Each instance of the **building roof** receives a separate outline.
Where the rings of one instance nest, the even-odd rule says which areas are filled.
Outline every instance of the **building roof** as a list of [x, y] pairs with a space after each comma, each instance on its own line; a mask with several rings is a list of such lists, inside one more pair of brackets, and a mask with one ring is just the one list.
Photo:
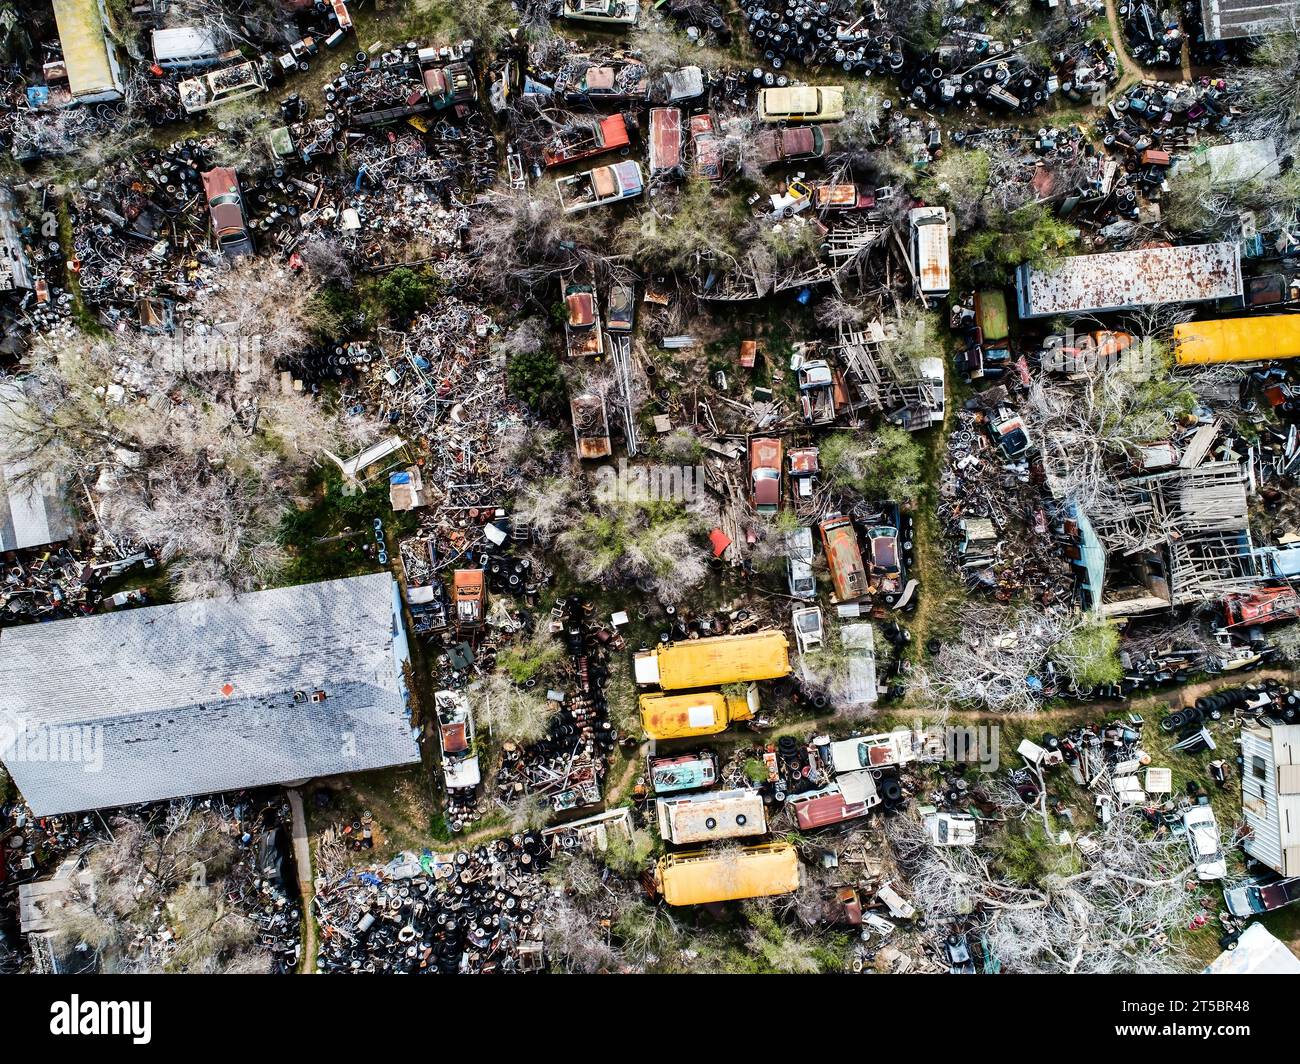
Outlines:
[[22, 221], [15, 204], [12, 190], [8, 185], [0, 184], [0, 291], [31, 290], [34, 286], [21, 235]]
[[1205, 38], [1212, 41], [1264, 35], [1280, 32], [1289, 25], [1293, 17], [1300, 17], [1300, 0], [1200, 0]]
[[1138, 250], [1074, 256], [1045, 269], [1022, 265], [1017, 275], [1017, 298], [1021, 318], [1035, 318], [1071, 313], [1096, 312], [1239, 297], [1243, 292], [1238, 243], [1221, 243], [1172, 247], [1157, 247]]
[[208, 27], [187, 26], [152, 30], [152, 44], [155, 60], [161, 62], [179, 59], [183, 60], [213, 56], [219, 53], [220, 45], [216, 30]]
[[1273, 138], [1235, 142], [1211, 146], [1206, 149], [1206, 157], [1210, 170], [1211, 183], [1216, 186], [1259, 180], [1270, 180], [1279, 177], [1280, 169], [1276, 144]]
[[1263, 924], [1253, 923], [1247, 927], [1238, 940], [1235, 949], [1224, 952], [1203, 970], [1203, 974], [1300, 974], [1300, 961], [1283, 942], [1271, 934]]
[[[0, 753], [16, 784], [37, 815], [110, 807], [413, 763], [420, 759], [407, 714], [399, 662], [405, 658], [405, 635], [394, 621], [395, 584], [383, 573], [248, 594], [236, 598], [174, 604], [8, 629], [0, 633], [0, 724], [27, 736]], [[27, 759], [22, 752], [34, 742], [70, 741], [76, 736], [82, 755], [60, 761]], [[103, 767], [93, 771], [97, 742]]]
[[1300, 867], [1300, 789], [1295, 785], [1300, 769], [1300, 725], [1261, 722], [1242, 727], [1240, 739], [1243, 762], [1242, 789], [1243, 819], [1250, 828], [1250, 834], [1243, 842], [1243, 849], [1253, 858], [1283, 875], [1295, 875]]
[[103, 95], [120, 97], [121, 87], [113, 67], [104, 25], [104, 18], [97, 0], [52, 0], [59, 36], [69, 80], [70, 89], [74, 98]]

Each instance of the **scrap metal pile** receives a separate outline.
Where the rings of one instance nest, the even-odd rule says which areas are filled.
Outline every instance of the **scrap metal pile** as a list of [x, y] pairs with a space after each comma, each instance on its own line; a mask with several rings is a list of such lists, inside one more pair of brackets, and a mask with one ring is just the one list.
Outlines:
[[561, 706], [551, 721], [546, 739], [523, 746], [512, 743], [503, 744], [503, 762], [496, 780], [497, 797], [504, 802], [512, 802], [527, 794], [548, 799], [556, 813], [600, 803], [609, 757], [620, 736], [610, 720], [604, 688], [609, 676], [609, 645], [619, 641], [610, 630], [594, 621], [594, 605], [574, 596], [559, 603], [552, 612], [553, 627], [564, 641], [568, 659], [565, 690], [547, 693]]
[[93, 613], [100, 609], [148, 601], [147, 592], [137, 589], [105, 594], [105, 584], [141, 567], [146, 571], [155, 568], [155, 560], [148, 552], [127, 543], [118, 544], [119, 558], [106, 562], [99, 551], [79, 549], [65, 543], [49, 549], [31, 549], [5, 552], [3, 556], [3, 579], [0, 583], [0, 624], [6, 625], [63, 619]]
[[314, 897], [322, 937], [315, 970], [330, 973], [502, 973], [535, 971], [543, 966], [540, 923], [535, 922], [547, 889], [541, 873], [550, 860], [550, 850], [540, 832], [528, 831], [456, 854], [403, 854], [385, 866], [352, 868], [327, 878]]
[[[950, 4], [942, 24], [944, 35], [933, 50], [920, 54], [904, 33], [872, 3], [857, 4], [840, 0], [746, 0], [742, 5], [747, 29], [772, 72], [754, 69], [755, 81], [783, 88], [788, 78], [780, 72], [787, 63], [798, 63], [815, 72], [870, 78], [874, 76], [896, 78], [904, 99], [914, 106], [944, 110], [955, 107], [1005, 113], [1032, 113], [1042, 109], [1062, 87], [1058, 75], [1026, 55], [1027, 40], [1000, 41], [991, 31], [990, 19], [981, 5]], [[1055, 23], [1051, 37], [1045, 41], [1058, 67], [1073, 68], [1075, 48], [1086, 48], [1081, 39], [1088, 18], [1102, 10], [1098, 2]]]
[[1041, 466], [1027, 450], [995, 440], [1006, 439], [1007, 423], [1017, 421], [1007, 408], [978, 406], [958, 411], [956, 424], [949, 437], [946, 460], [941, 479], [938, 512], [945, 531], [945, 555], [952, 572], [958, 572], [969, 589], [991, 593], [1000, 603], [1023, 597], [1044, 605], [1069, 602], [1072, 592], [1072, 578], [1047, 512]]
[[1167, 66], [1176, 67], [1180, 65], [1182, 49], [1186, 36], [1180, 25], [1177, 9], [1154, 0], [1129, 0], [1118, 5], [1117, 10], [1122, 21], [1129, 52], [1136, 61], [1145, 66]]
[[73, 239], [72, 270], [77, 274], [82, 300], [112, 317], [145, 324], [143, 301], [158, 299], [175, 302], [188, 299], [201, 269], [214, 266], [220, 259], [207, 240], [207, 217], [201, 174], [213, 167], [213, 140], [177, 142], [162, 150], [149, 149], [123, 160], [85, 182], [70, 198]]

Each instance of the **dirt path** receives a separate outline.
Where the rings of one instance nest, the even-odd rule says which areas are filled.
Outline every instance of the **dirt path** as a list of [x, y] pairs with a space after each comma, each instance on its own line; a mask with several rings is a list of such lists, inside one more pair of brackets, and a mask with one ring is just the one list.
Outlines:
[[1138, 711], [1156, 706], [1167, 706], [1173, 709], [1180, 709], [1190, 705], [1198, 698], [1226, 688], [1270, 678], [1295, 683], [1300, 676], [1293, 668], [1269, 668], [1226, 673], [1195, 684], [1169, 688], [1123, 702], [1111, 701], [1076, 702], [1023, 714], [1010, 714], [989, 710], [954, 711], [953, 716], [961, 720], [1006, 719], [1010, 716], [1046, 720], [1083, 716], [1095, 710], [1112, 711]]
[[299, 974], [314, 974], [316, 970], [316, 924], [314, 914], [314, 882], [312, 870], [310, 844], [304, 807], [300, 790], [296, 788], [289, 788], [287, 793], [292, 815], [292, 838], [303, 911], [303, 929], [299, 968]]

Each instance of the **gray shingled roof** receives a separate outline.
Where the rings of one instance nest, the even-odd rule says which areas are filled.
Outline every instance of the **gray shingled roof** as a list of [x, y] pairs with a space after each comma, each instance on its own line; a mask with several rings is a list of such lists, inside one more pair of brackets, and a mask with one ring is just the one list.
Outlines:
[[[2, 760], [37, 815], [116, 806], [418, 762], [420, 756], [406, 713], [394, 649], [393, 580], [385, 573], [247, 594], [234, 599], [164, 605], [0, 631], [0, 724], [39, 735], [56, 728], [103, 727], [103, 770], [87, 773], [84, 764], [25, 760], [11, 747]], [[323, 702], [309, 701], [315, 690], [327, 692]], [[295, 701], [295, 692], [306, 692], [308, 701]]]

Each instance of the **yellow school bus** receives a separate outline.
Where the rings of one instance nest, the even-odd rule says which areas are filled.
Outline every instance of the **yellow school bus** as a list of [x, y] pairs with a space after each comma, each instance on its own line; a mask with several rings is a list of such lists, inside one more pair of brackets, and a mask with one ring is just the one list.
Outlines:
[[1176, 325], [1173, 334], [1175, 359], [1178, 364], [1189, 365], [1274, 361], [1300, 356], [1300, 314], [1279, 314], [1190, 322]]
[[715, 690], [686, 694], [646, 694], [639, 699], [643, 728], [650, 739], [667, 740], [716, 734], [725, 730], [732, 721], [751, 719], [758, 708], [757, 690], [752, 685], [744, 695], [727, 695]]
[[794, 847], [787, 843], [768, 843], [738, 849], [694, 851], [665, 855], [656, 865], [655, 886], [668, 905], [696, 905], [785, 894], [798, 890], [800, 883], [799, 863]]
[[741, 635], [688, 640], [638, 653], [634, 661], [636, 681], [641, 686], [656, 685], [665, 690], [681, 690], [780, 678], [789, 674], [788, 641], [782, 632], [773, 630]]

